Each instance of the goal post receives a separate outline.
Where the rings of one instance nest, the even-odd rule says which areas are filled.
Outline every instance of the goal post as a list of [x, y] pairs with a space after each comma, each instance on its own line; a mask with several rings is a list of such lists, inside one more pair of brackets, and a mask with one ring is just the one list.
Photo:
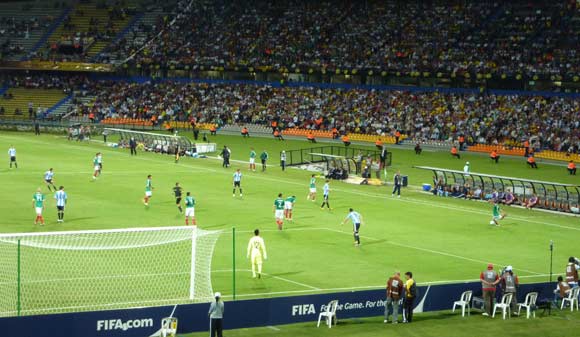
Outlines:
[[211, 261], [216, 242], [222, 231], [207, 231], [188, 226], [178, 227], [142, 228], [107, 230], [9, 234], [0, 234], [0, 317], [86, 311], [92, 311], [212, 301], [213, 293], [211, 278]]

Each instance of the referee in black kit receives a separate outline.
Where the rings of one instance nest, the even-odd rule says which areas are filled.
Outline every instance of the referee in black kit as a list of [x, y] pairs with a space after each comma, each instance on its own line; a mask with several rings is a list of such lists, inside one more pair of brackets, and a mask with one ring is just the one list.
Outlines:
[[397, 197], [400, 198], [400, 194], [402, 182], [402, 176], [400, 175], [400, 171], [398, 170], [395, 175], [394, 178], [393, 182], [394, 186], [392, 193], [392, 196], [394, 196], [396, 192], [397, 193]]

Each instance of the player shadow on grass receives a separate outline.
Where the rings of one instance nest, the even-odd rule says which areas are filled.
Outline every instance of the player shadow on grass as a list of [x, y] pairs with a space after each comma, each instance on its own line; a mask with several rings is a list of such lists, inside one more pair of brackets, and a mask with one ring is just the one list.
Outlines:
[[381, 239], [379, 240], [372, 240], [371, 242], [371, 240], [364, 242], [364, 246], [374, 245], [375, 244], [379, 244], [384, 243], [389, 241], [386, 239]]
[[82, 220], [88, 220], [97, 219], [97, 217], [78, 217], [76, 218], [65, 218], [66, 223], [67, 222], [70, 222]]

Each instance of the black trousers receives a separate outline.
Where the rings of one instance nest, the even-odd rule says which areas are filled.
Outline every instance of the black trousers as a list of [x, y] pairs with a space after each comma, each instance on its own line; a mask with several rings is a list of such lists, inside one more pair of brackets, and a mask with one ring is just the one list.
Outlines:
[[414, 298], [410, 298], [406, 297], [403, 304], [404, 308], [405, 317], [407, 322], [409, 323], [412, 322], [413, 314], [413, 308]]
[[210, 328], [210, 337], [216, 337], [214, 336], [221, 337], [223, 336], [223, 330], [222, 319], [211, 319]]
[[392, 192], [393, 196], [396, 192], [400, 197], [401, 188], [401, 185], [399, 184], [395, 184]]
[[135, 147], [130, 147], [131, 153], [131, 155], [135, 155], [137, 154], [136, 149]]

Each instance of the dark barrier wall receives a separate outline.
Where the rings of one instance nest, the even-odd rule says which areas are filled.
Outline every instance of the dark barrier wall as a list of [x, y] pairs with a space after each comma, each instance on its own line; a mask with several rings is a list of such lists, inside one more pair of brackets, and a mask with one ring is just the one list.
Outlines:
[[[251, 300], [245, 300], [225, 303], [225, 329], [231, 329], [286, 324], [301, 322], [316, 321], [320, 312], [332, 300], [339, 300], [337, 315], [338, 319], [357, 317], [367, 317], [383, 315], [384, 310], [385, 290], [374, 290]], [[170, 315], [174, 307], [169, 306], [151, 308], [33, 316], [0, 319], [0, 330], [3, 336], [34, 337], [144, 337], [155, 333], [160, 327], [161, 319]], [[481, 296], [481, 283], [464, 283], [460, 284], [436, 285], [419, 287], [419, 293], [414, 312], [448, 310], [464, 290], [474, 290], [474, 296]], [[174, 316], [179, 319], [178, 333], [186, 333], [207, 330], [209, 323], [207, 313], [209, 304], [192, 304], [177, 307]], [[523, 284], [518, 291], [518, 301], [522, 302], [527, 292], [536, 291], [540, 293], [539, 300], [552, 298], [553, 283]]]

